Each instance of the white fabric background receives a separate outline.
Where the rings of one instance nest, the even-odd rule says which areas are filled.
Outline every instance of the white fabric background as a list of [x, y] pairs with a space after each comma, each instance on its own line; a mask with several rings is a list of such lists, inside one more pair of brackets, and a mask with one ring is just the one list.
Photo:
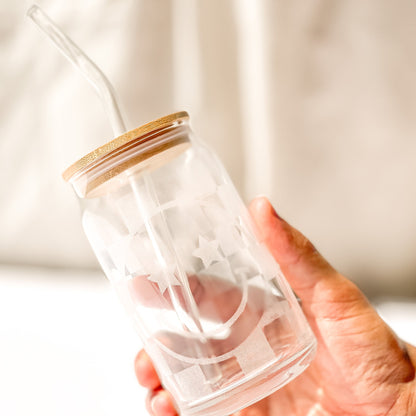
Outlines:
[[[368, 295], [415, 295], [416, 247], [416, 117], [416, 46], [415, 2], [400, 0], [298, 1], [268, 0], [42, 0], [38, 2], [107, 74], [119, 94], [130, 128], [181, 109], [189, 111], [194, 130], [218, 153], [246, 202], [257, 194], [267, 194], [283, 216], [304, 232], [336, 267], [359, 283]], [[112, 138], [110, 126], [92, 89], [24, 15], [29, 1], [1, 0], [0, 5], [0, 233], [0, 377], [0, 414], [14, 415], [131, 415], [144, 414], [144, 392], [135, 381], [132, 362], [140, 344], [101, 273], [72, 270], [98, 267], [81, 229], [77, 200], [60, 176], [62, 171], [81, 156]], [[415, 343], [415, 302], [381, 303], [378, 310], [402, 338]], [[57, 266], [47, 271], [26, 266]]]
[[[416, 247], [416, 162], [415, 118], [416, 98], [415, 2], [363, 1], [334, 2], [330, 0], [303, 2], [233, 0], [131, 0], [45, 1], [38, 2], [104, 71], [117, 89], [131, 128], [168, 113], [184, 109], [190, 112], [193, 129], [218, 153], [246, 201], [259, 193], [268, 195], [282, 215], [304, 232], [336, 267], [359, 283], [369, 293], [415, 293]], [[93, 90], [23, 14], [29, 2], [2, 0], [0, 7], [1, 26], [0, 37], [0, 169], [0, 261], [4, 263], [73, 267], [96, 267], [96, 263], [82, 233], [75, 196], [59, 176], [66, 166], [112, 137], [111, 130]]]

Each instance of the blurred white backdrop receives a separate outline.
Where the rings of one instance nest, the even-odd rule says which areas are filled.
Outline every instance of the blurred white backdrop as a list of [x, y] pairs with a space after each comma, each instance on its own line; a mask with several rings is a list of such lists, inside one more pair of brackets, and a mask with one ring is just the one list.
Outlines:
[[[139, 386], [135, 378], [133, 362], [141, 344], [120, 304], [101, 273], [27, 268], [1, 267], [0, 275], [0, 414], [11, 416], [41, 415], [46, 416], [114, 416], [118, 415], [131, 416], [146, 415], [145, 404], [146, 390]], [[412, 302], [400, 302], [389, 300], [377, 305], [379, 312], [401, 338], [416, 345], [416, 304]]]
[[100, 273], [46, 271], [42, 269], [2, 268], [0, 271], [0, 405], [0, 414], [12, 416], [35, 415], [80, 415], [84, 416], [143, 415], [146, 391], [138, 385], [134, 372], [134, 358], [142, 345], [133, 330], [121, 306]]
[[[246, 202], [258, 194], [268, 195], [281, 215], [307, 235], [336, 268], [358, 283], [373, 300], [384, 299], [378, 307], [403, 337], [416, 333], [415, 303], [416, 289], [416, 194], [413, 189], [416, 177], [416, 94], [415, 3], [402, 0], [393, 3], [386, 0], [335, 2], [331, 0], [298, 1], [248, 0], [97, 0], [81, 1], [43, 0], [38, 2], [103, 70], [115, 86], [130, 128], [175, 111], [188, 110], [194, 130], [218, 153]], [[109, 414], [131, 414], [140, 414], [143, 392], [135, 383], [132, 362], [140, 345], [98, 268], [80, 227], [78, 204], [69, 186], [60, 177], [62, 171], [81, 156], [112, 138], [110, 126], [94, 91], [24, 15], [30, 1], [2, 0], [0, 38], [0, 231], [0, 414], [16, 415], [31, 414]]]

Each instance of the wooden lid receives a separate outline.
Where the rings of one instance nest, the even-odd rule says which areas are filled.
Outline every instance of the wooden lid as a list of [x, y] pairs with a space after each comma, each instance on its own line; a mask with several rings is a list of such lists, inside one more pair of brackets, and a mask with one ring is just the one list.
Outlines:
[[99, 164], [104, 160], [109, 158], [113, 155], [117, 155], [125, 148], [129, 148], [133, 145], [135, 146], [140, 145], [153, 138], [152, 133], [180, 124], [184, 121], [189, 119], [188, 113], [184, 111], [164, 116], [125, 133], [91, 152], [86, 155], [66, 169], [62, 175], [65, 180], [68, 181], [75, 175], [91, 168]]

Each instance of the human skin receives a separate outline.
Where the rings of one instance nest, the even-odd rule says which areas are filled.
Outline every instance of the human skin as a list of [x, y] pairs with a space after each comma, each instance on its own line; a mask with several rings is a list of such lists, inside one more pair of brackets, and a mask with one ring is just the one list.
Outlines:
[[[302, 309], [317, 338], [318, 344], [316, 357], [308, 369], [293, 381], [275, 393], [249, 407], [234, 414], [240, 416], [416, 416], [416, 348], [401, 341], [381, 318], [356, 286], [340, 274], [320, 255], [312, 244], [299, 232], [278, 216], [266, 198], [257, 198], [249, 205], [250, 212], [267, 246], [279, 264], [290, 285], [302, 301]], [[135, 371], [140, 384], [149, 389], [147, 404], [149, 412], [155, 416], [171, 416], [176, 415], [169, 393], [163, 389], [149, 357], [144, 351], [140, 351], [135, 360]]]

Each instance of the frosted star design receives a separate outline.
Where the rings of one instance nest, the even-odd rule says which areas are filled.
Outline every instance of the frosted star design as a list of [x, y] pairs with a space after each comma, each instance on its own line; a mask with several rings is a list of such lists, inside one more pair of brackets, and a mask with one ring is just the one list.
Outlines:
[[175, 276], [172, 269], [169, 270], [161, 270], [151, 273], [147, 278], [148, 280], [157, 284], [162, 295], [163, 295], [167, 288], [172, 285], [180, 285], [180, 283]]
[[220, 261], [223, 259], [222, 255], [218, 252], [219, 242], [216, 240], [209, 241], [201, 236], [199, 236], [199, 247], [192, 252], [192, 255], [201, 259], [203, 263], [205, 268], [207, 268], [216, 261]]
[[248, 279], [247, 278], [250, 272], [250, 270], [248, 267], [244, 266], [235, 268], [234, 273], [242, 280]]

